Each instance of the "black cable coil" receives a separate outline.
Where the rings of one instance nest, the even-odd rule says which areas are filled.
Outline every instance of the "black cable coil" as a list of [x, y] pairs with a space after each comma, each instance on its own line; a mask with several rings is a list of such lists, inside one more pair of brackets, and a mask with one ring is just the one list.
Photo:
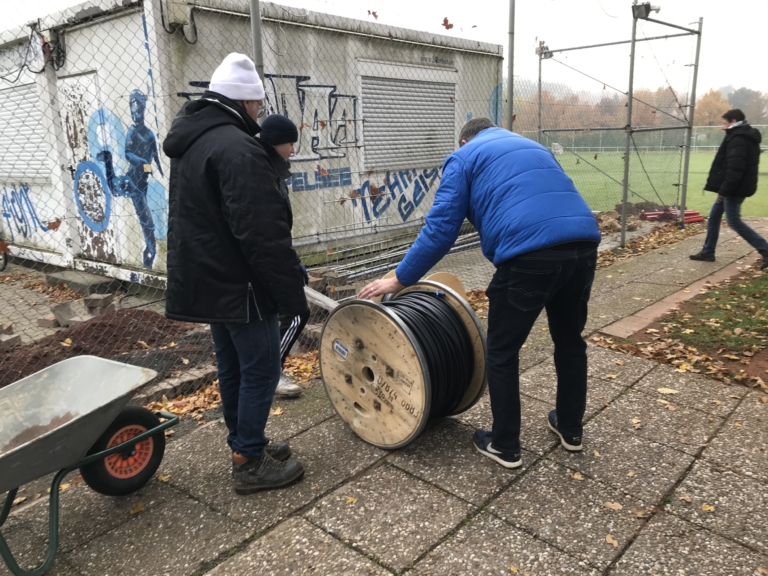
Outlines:
[[424, 354], [431, 384], [432, 399], [430, 409], [430, 418], [438, 418], [450, 415], [457, 409], [469, 388], [474, 370], [474, 357], [472, 344], [467, 328], [452, 307], [447, 303], [443, 292], [427, 291], [413, 291], [398, 295], [395, 299], [381, 303], [400, 318], [414, 335]]

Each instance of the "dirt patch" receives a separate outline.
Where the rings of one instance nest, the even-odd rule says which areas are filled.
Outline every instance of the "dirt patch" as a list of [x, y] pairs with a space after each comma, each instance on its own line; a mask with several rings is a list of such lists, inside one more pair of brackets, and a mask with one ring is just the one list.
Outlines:
[[27, 428], [12, 439], [4, 446], [0, 449], [0, 453], [7, 453], [14, 449], [48, 433], [65, 424], [75, 417], [74, 413], [68, 412], [63, 415], [55, 417], [46, 425], [38, 425]]
[[[46, 367], [68, 358], [81, 355], [92, 355], [130, 363], [157, 370], [161, 378], [165, 377], [175, 369], [180, 370], [210, 361], [213, 350], [212, 340], [209, 332], [200, 330], [200, 325], [169, 320], [160, 314], [146, 310], [117, 310], [105, 314], [86, 323], [65, 329], [35, 342], [22, 346], [17, 346], [0, 354], [0, 387], [5, 386]], [[84, 380], [84, 385], [91, 384]]]

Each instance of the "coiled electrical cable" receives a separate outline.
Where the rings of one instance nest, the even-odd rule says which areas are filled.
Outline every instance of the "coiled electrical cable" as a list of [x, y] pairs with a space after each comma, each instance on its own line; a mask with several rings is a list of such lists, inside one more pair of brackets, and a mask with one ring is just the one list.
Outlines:
[[432, 397], [429, 416], [433, 418], [448, 416], [456, 410], [469, 388], [474, 370], [474, 356], [472, 344], [467, 328], [453, 308], [446, 301], [444, 292], [417, 290], [398, 295], [395, 299], [381, 303], [401, 319], [414, 335], [424, 354], [431, 384]]

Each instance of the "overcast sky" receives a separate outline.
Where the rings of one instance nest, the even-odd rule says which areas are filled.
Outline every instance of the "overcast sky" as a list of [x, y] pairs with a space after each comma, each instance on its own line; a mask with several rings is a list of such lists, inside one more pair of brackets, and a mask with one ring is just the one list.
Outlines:
[[[737, 88], [743, 86], [768, 92], [768, 74], [759, 62], [765, 48], [764, 32], [768, 16], [768, 0], [658, 0], [662, 11], [653, 17], [684, 26], [692, 25], [702, 16], [704, 21], [698, 94], [730, 84]], [[553, 49], [629, 39], [631, 34], [631, 0], [516, 0], [515, 76], [536, 79], [537, 59], [534, 52], [538, 40], [544, 40]], [[509, 0], [281, 0], [281, 4], [371, 21], [368, 10], [377, 12], [379, 23], [501, 44], [507, 54]], [[553, 82], [564, 82], [579, 90], [600, 90], [606, 82], [626, 91], [628, 72], [629, 46], [615, 46], [558, 55], [557, 60], [598, 79], [590, 80], [556, 62], [544, 62], [544, 79]], [[638, 46], [636, 86], [654, 88], [670, 84], [677, 90], [686, 90], [689, 81], [695, 43], [692, 37], [644, 43]], [[72, 0], [0, 0], [3, 16], [2, 27], [23, 23], [39, 15], [79, 3]], [[637, 37], [662, 35], [677, 32], [652, 23], [642, 22]], [[444, 16], [455, 26], [448, 31], [441, 26]]]

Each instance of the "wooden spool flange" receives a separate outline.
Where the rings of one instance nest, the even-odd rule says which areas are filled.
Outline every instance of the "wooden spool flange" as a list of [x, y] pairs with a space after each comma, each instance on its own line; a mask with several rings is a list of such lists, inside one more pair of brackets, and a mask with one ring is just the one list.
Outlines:
[[[426, 362], [421, 347], [413, 334], [397, 315], [381, 304], [364, 300], [353, 300], [340, 305], [332, 312], [323, 329], [320, 347], [320, 366], [326, 392], [337, 413], [362, 439], [378, 447], [396, 449], [411, 443], [422, 431], [428, 422], [431, 402], [431, 384]], [[441, 291], [467, 327], [474, 352], [474, 371], [469, 388], [454, 414], [467, 410], [479, 400], [485, 389], [485, 335], [480, 322], [469, 305], [451, 289], [435, 282], [422, 281], [402, 290], [399, 294], [417, 290]]]

